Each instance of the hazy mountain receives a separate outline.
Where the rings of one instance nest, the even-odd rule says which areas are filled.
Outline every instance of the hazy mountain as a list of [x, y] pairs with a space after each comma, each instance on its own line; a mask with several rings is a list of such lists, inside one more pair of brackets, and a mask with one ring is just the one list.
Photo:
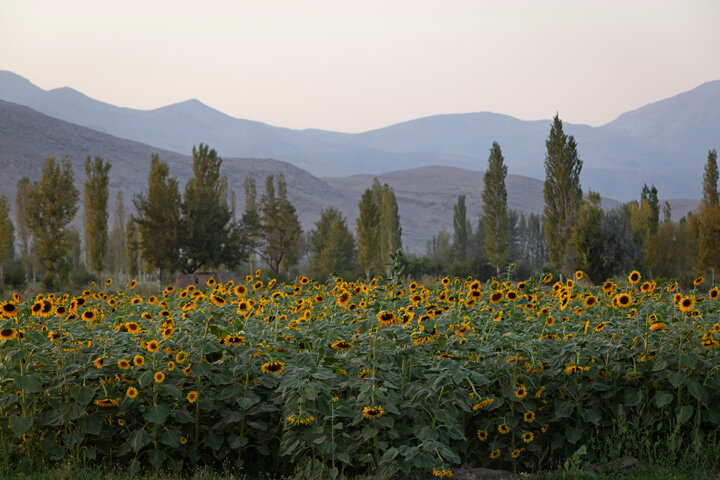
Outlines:
[[[0, 99], [27, 105], [48, 115], [97, 130], [187, 155], [195, 144], [205, 142], [227, 157], [269, 157], [289, 162], [315, 175], [343, 176], [356, 173], [373, 174], [432, 165], [444, 165], [479, 171], [486, 165], [489, 148], [494, 140], [500, 142], [510, 173], [542, 179], [544, 175], [545, 142], [551, 125], [550, 120], [524, 121], [504, 115], [489, 112], [431, 116], [357, 134], [350, 134], [313, 129], [293, 130], [228, 116], [194, 99], [148, 111], [123, 108], [97, 101], [69, 88], [46, 91], [13, 73], [0, 71]], [[584, 189], [592, 189], [621, 200], [637, 198], [644, 183], [656, 185], [663, 196], [698, 198], [707, 150], [720, 147], [719, 100], [720, 82], [712, 82], [685, 93], [622, 115], [617, 120], [599, 128], [564, 123], [566, 134], [575, 135], [583, 165], [581, 182]]]

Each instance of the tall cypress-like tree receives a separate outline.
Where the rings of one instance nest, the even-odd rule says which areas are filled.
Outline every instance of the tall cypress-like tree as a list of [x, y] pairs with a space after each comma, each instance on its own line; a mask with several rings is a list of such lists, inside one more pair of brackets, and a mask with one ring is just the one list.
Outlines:
[[127, 272], [127, 262], [125, 236], [126, 218], [122, 191], [118, 191], [116, 199], [116, 207], [113, 222], [113, 226], [110, 232], [109, 243], [109, 267], [113, 273], [123, 273]]
[[315, 229], [311, 231], [309, 236], [310, 250], [312, 255], [309, 268], [310, 275], [317, 280], [324, 280], [331, 274], [346, 275], [352, 272], [354, 268], [355, 250], [355, 241], [347, 226], [345, 218], [339, 210], [331, 207], [322, 211], [320, 219], [315, 223]]
[[86, 259], [89, 270], [99, 276], [105, 266], [108, 248], [108, 213], [107, 208], [109, 191], [108, 191], [110, 163], [105, 162], [100, 156], [96, 156], [92, 159], [88, 155], [85, 164], [86, 181], [84, 185], [84, 209], [83, 213]]
[[5, 195], [0, 193], [0, 292], [2, 292], [4, 288], [4, 281], [3, 262], [9, 258], [14, 239], [14, 227], [10, 215], [10, 207], [8, 199]]
[[20, 258], [24, 270], [30, 279], [35, 276], [30, 274], [32, 266], [34, 272], [34, 266], [31, 257], [31, 232], [27, 222], [27, 216], [26, 212], [28, 203], [31, 186], [30, 180], [24, 176], [17, 184], [15, 208], [16, 210], [16, 220], [15, 224], [20, 251]]
[[59, 163], [50, 155], [45, 162], [40, 180], [33, 182], [29, 195], [26, 210], [26, 220], [33, 237], [32, 247], [41, 265], [45, 271], [43, 280], [47, 287], [58, 288], [70, 270], [68, 255], [73, 241], [72, 234], [68, 228], [78, 209], [79, 192], [74, 183], [74, 177], [70, 157], [64, 157]]
[[223, 265], [231, 269], [236, 267], [245, 257], [245, 249], [242, 232], [239, 225], [232, 221], [232, 212], [227, 202], [228, 184], [219, 173], [222, 162], [216, 151], [201, 143], [197, 148], [193, 146], [193, 175], [187, 183], [181, 208], [183, 213], [179, 237], [180, 255], [180, 268], [185, 273], [192, 273], [203, 267], [216, 267]]
[[606, 280], [600, 277], [602, 274], [600, 249], [602, 240], [602, 234], [601, 230], [602, 226], [603, 212], [601, 208], [601, 198], [598, 192], [589, 191], [587, 196], [583, 200], [579, 208], [576, 221], [572, 229], [572, 239], [574, 248], [578, 254], [579, 268], [593, 281], [597, 283]]
[[544, 214], [544, 229], [547, 241], [548, 256], [552, 264], [563, 274], [567, 274], [573, 270], [576, 262], [576, 253], [571, 240], [571, 230], [576, 218], [577, 211], [582, 200], [582, 191], [580, 185], [580, 174], [582, 167], [582, 162], [577, 155], [577, 146], [573, 136], [566, 136], [563, 131], [562, 122], [556, 113], [546, 145], [544, 196], [545, 201]]
[[261, 199], [262, 221], [262, 227], [265, 243], [261, 254], [266, 263], [275, 274], [287, 273], [290, 267], [298, 262], [302, 245], [302, 229], [295, 208], [287, 198], [287, 185], [283, 175], [279, 174], [275, 180], [274, 175], [269, 175], [266, 179], [266, 190]]
[[245, 202], [245, 208], [242, 218], [249, 255], [249, 262], [251, 270], [256, 270], [256, 256], [258, 255], [262, 237], [262, 220], [258, 210], [256, 184], [254, 178], [248, 177], [244, 180]]
[[180, 246], [179, 239], [180, 213], [181, 203], [177, 179], [169, 176], [169, 168], [167, 163], [161, 161], [156, 153], [151, 156], [150, 171], [148, 177], [148, 191], [135, 196], [133, 200], [137, 213], [133, 220], [137, 227], [140, 254], [149, 265], [161, 271], [173, 272], [177, 270]]
[[386, 264], [386, 272], [389, 276], [392, 272], [392, 266], [390, 260], [391, 255], [402, 247], [401, 242], [401, 236], [402, 230], [400, 224], [397, 201], [393, 190], [385, 183], [382, 188], [380, 207], [380, 229], [379, 238], [380, 244], [379, 251], [381, 264]]
[[716, 150], [709, 151], [704, 173], [703, 186], [703, 196], [697, 214], [691, 218], [690, 226], [697, 239], [697, 255], [695, 261], [695, 268], [700, 271], [710, 271], [714, 284], [716, 275], [720, 268], [720, 201], [718, 191], [718, 177], [717, 154]]
[[484, 176], [484, 186], [482, 194], [483, 204], [484, 244], [489, 264], [496, 268], [497, 275], [508, 260], [509, 234], [507, 203], [507, 193], [505, 183], [507, 172], [500, 146], [497, 142], [493, 142], [488, 160], [488, 167]]
[[466, 261], [468, 256], [468, 249], [469, 235], [471, 234], [467, 218], [466, 199], [466, 195], [462, 194], [458, 196], [457, 202], [453, 208], [453, 255], [454, 259], [460, 262]]
[[358, 264], [368, 280], [372, 274], [380, 271], [379, 236], [378, 226], [380, 219], [379, 207], [373, 197], [373, 193], [372, 189], [366, 189], [362, 196], [358, 205], [359, 209], [359, 216], [356, 220], [356, 236], [358, 245], [357, 256]]
[[127, 221], [125, 228], [125, 251], [127, 268], [127, 272], [130, 277], [134, 278], [138, 275], [140, 268], [140, 244], [136, 219], [132, 218]]

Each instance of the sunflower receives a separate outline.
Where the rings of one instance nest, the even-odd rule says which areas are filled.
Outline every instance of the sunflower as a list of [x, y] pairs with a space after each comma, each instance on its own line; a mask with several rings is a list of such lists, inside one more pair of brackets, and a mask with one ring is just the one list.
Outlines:
[[126, 396], [131, 399], [134, 399], [138, 394], [138, 390], [134, 387], [129, 387], [126, 392]]
[[701, 285], [704, 281], [704, 277], [703, 276], [699, 276], [693, 280], [693, 286], [697, 286]]
[[88, 322], [93, 321], [96, 317], [96, 312], [93, 310], [85, 310], [81, 316], [83, 320]]
[[525, 449], [523, 448], [519, 448], [512, 450], [511, 455], [511, 457], [516, 460]]
[[693, 309], [695, 305], [695, 297], [691, 295], [692, 296], [683, 296], [678, 303], [678, 307], [683, 313], [687, 313]]
[[478, 429], [477, 432], [477, 436], [479, 440], [483, 442], [487, 440], [489, 435], [487, 431], [482, 429]]
[[510, 431], [510, 429], [505, 423], [501, 423], [497, 428], [499, 433], [503, 435], [508, 434]]
[[94, 404], [101, 407], [116, 407], [119, 405], [120, 399], [118, 398], [104, 398], [102, 399], [98, 399], [94, 401]]
[[626, 293], [620, 293], [615, 296], [613, 300], [613, 304], [618, 307], [622, 308], [626, 308], [627, 307], [632, 303], [632, 299], [630, 295]]
[[63, 305], [59, 305], [55, 307], [54, 314], [58, 316], [63, 316], [67, 314], [67, 308]]
[[255, 282], [253, 286], [253, 290], [258, 290], [263, 287], [263, 282], [258, 280], [258, 281]]
[[385, 412], [383, 408], [379, 406], [365, 406], [362, 411], [363, 417], [367, 419], [373, 419], [382, 416]]
[[486, 398], [480, 402], [473, 405], [472, 409], [475, 410], [481, 409], [493, 403], [495, 399], [491, 398]]
[[159, 371], [155, 373], [153, 377], [155, 382], [158, 383], [162, 383], [165, 379], [165, 375], [163, 372]]
[[19, 313], [19, 309], [14, 302], [4, 302], [0, 304], [0, 316], [5, 317], [10, 317], [10, 318], [14, 317]]
[[641, 275], [640, 274], [637, 270], [633, 270], [628, 276], [627, 278], [629, 283], [633, 285], [637, 284], [641, 279]]
[[221, 307], [225, 305], [227, 303], [225, 299], [225, 298], [220, 295], [215, 294], [211, 294], [210, 298], [213, 304], [217, 306], [217, 307]]
[[105, 357], [106, 359], [107, 357], [106, 356], [102, 356], [100, 357], [99, 357], [92, 362], [94, 366], [98, 369], [101, 369], [103, 365]]
[[527, 389], [524, 384], [520, 384], [518, 388], [516, 389], [514, 393], [515, 397], [521, 400], [525, 398], [527, 395]]
[[180, 364], [181, 364], [186, 360], [188, 356], [186, 352], [182, 351], [179, 352], [175, 354], [175, 361]]
[[43, 305], [42, 301], [37, 301], [32, 305], [31, 310], [31, 314], [34, 316], [41, 316], [42, 314]]
[[168, 339], [174, 332], [174, 329], [171, 325], [163, 330], [162, 335], [164, 339]]
[[124, 325], [129, 333], [136, 334], [140, 332], [140, 327], [138, 323], [134, 322], [129, 322]]
[[341, 293], [337, 299], [337, 304], [342, 307], [346, 306], [349, 302], [351, 298], [351, 296], [349, 292], [345, 291]]
[[137, 305], [142, 303], [143, 301], [142, 297], [136, 297], [132, 299], [131, 302], [132, 305]]
[[666, 324], [662, 322], [656, 322], [652, 324], [651, 323], [650, 330], [652, 331], [656, 331], [663, 330], [666, 326]]
[[281, 374], [285, 367], [285, 365], [283, 362], [277, 361], [272, 361], [266, 363], [261, 366], [262, 373], [266, 373]]
[[120, 359], [117, 363], [118, 368], [123, 369], [121, 370], [126, 370], [130, 367], [130, 363], [128, 360], [124, 359]]
[[548, 317], [545, 322], [547, 326], [552, 326], [555, 322], [555, 320], [553, 316], [548, 316]]
[[587, 308], [591, 307], [597, 303], [598, 299], [595, 295], [590, 295], [585, 298], [584, 304]]
[[490, 302], [494, 304], [498, 303], [503, 299], [504, 295], [501, 291], [494, 291], [490, 296]]
[[541, 281], [545, 284], [548, 284], [552, 281], [553, 277], [553, 276], [550, 272], [543, 277]]
[[522, 437], [524, 443], [531, 443], [534, 439], [534, 434], [531, 432], [525, 432]]
[[339, 340], [330, 345], [334, 350], [343, 351], [343, 352], [348, 350], [352, 348], [353, 346], [352, 344], [348, 342], [343, 340]]
[[491, 459], [496, 459], [500, 457], [501, 455], [501, 449], [497, 448], [493, 450], [492, 450], [489, 455]]
[[584, 276], [584, 272], [580, 270], [579, 270], [575, 272], [575, 279], [577, 280], [581, 280]]
[[15, 329], [11, 328], [7, 328], [0, 330], [0, 341], [3, 341], [10, 340], [18, 337]]
[[156, 340], [152, 340], [147, 343], [147, 347], [146, 347], [149, 352], [155, 352], [159, 349], [159, 345], [157, 341]]
[[141, 367], [144, 365], [145, 361], [144, 357], [140, 355], [136, 355], [133, 359], [134, 366]]
[[[532, 423], [535, 419], [536, 416], [534, 411], [530, 410], [526, 412], [525, 412], [523, 417], [525, 422], [528, 423]], [[536, 398], [540, 398], [537, 396], [536, 394]]]
[[597, 326], [596, 324], [594, 331], [598, 333], [600, 332], [606, 327], [607, 323], [605, 322], [600, 322]]
[[719, 298], [720, 294], [720, 289], [716, 286], [709, 290], [708, 295], [711, 301], [712, 300], [716, 300]]
[[398, 325], [401, 321], [395, 314], [394, 312], [390, 311], [380, 311], [377, 315], [377, 321], [382, 325]]

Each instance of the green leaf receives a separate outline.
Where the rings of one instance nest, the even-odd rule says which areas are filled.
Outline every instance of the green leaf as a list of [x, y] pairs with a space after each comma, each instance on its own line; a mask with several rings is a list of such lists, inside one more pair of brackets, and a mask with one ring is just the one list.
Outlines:
[[158, 392], [162, 395], [170, 397], [175, 399], [179, 399], [183, 398], [182, 391], [174, 386], [170, 385], [163, 384], [158, 387]]
[[33, 424], [33, 417], [20, 417], [14, 414], [9, 417], [8, 421], [8, 425], [18, 438], [22, 436]]
[[672, 386], [676, 389], [685, 382], [686, 378], [685, 374], [681, 372], [673, 371], [668, 373], [667, 377]]
[[674, 398], [674, 395], [666, 392], [661, 391], [657, 391], [654, 397], [654, 402], [658, 408], [662, 408], [672, 402]]
[[42, 381], [39, 375], [33, 374], [29, 374], [31, 375], [17, 376], [14, 379], [15, 384], [20, 388], [33, 393], [40, 393], [42, 385]]
[[627, 388], [623, 393], [623, 405], [628, 406], [634, 406], [638, 404], [642, 397], [642, 392], [634, 388]]
[[145, 429], [141, 428], [142, 429], [137, 430], [130, 435], [130, 442], [133, 450], [137, 453], [146, 446], [152, 441], [152, 437], [150, 435]]
[[380, 460], [380, 464], [388, 463], [395, 459], [397, 456], [399, 452], [397, 448], [393, 447], [391, 447], [384, 453]]
[[583, 430], [579, 428], [569, 427], [565, 429], [566, 437], [570, 443], [574, 444], [578, 442], [582, 438], [583, 434]]
[[690, 394], [697, 400], [701, 401], [703, 396], [703, 392], [704, 390], [702, 386], [698, 382], [694, 380], [688, 379], [687, 384], [687, 388]]
[[161, 467], [167, 455], [163, 451], [156, 449], [151, 449], [148, 453], [148, 457], [150, 462], [156, 470]]
[[575, 403], [568, 401], [564, 401], [556, 403], [555, 408], [555, 415], [560, 418], [567, 418], [571, 416], [575, 409]]
[[177, 427], [172, 427], [164, 432], [159, 439], [161, 443], [168, 446], [172, 448], [178, 448], [180, 444], [181, 432]]
[[694, 412], [694, 408], [689, 405], [683, 405], [678, 411], [677, 418], [678, 416], [678, 423], [681, 425], [687, 422], [692, 416]]
[[663, 360], [659, 360], [654, 363], [652, 370], [654, 372], [662, 371], [662, 370], [666, 369], [668, 365], [667, 361]]
[[597, 425], [602, 418], [602, 416], [599, 405], [595, 404], [589, 409], [582, 411], [582, 418], [586, 421], [593, 424]]
[[338, 460], [339, 460], [351, 466], [352, 466], [348, 452], [343, 451], [345, 452], [338, 453], [337, 456]]
[[165, 422], [169, 414], [169, 409], [164, 405], [157, 405], [152, 407], [145, 411], [143, 415], [146, 420], [151, 422], [157, 425], [164, 425]]
[[74, 387], [70, 390], [70, 394], [75, 401], [81, 406], [87, 406], [92, 400], [95, 394], [95, 388], [87, 387]]

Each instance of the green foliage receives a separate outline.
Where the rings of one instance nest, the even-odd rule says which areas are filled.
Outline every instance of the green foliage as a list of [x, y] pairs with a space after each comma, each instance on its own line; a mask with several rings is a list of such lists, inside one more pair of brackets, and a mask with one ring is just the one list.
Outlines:
[[125, 228], [125, 259], [127, 266], [127, 272], [131, 277], [135, 277], [138, 275], [140, 266], [140, 245], [137, 224], [133, 218], [127, 221]]
[[3, 290], [5, 282], [3, 263], [10, 258], [14, 241], [14, 227], [10, 215], [10, 207], [8, 199], [5, 195], [0, 193], [0, 292]]
[[[251, 475], [267, 471], [278, 477], [323, 478], [373, 473], [380, 477], [418, 478], [468, 465], [524, 471], [585, 462], [596, 463], [618, 452], [649, 460], [716, 459], [711, 453], [720, 433], [720, 383], [717, 315], [720, 307], [718, 296], [694, 294], [695, 309], [684, 309], [669, 284], [642, 290], [622, 281], [605, 291], [584, 283], [549, 285], [533, 279], [517, 283], [447, 278], [429, 288], [392, 281], [313, 283], [301, 275], [296, 282], [259, 284], [253, 276], [242, 285], [212, 283], [206, 288], [164, 289], [161, 302], [139, 296], [133, 285], [116, 292], [104, 285], [79, 297], [57, 295], [3, 304], [0, 325], [0, 419], [0, 447], [4, 464], [50, 467], [66, 463], [121, 467], [136, 473], [144, 469], [179, 471], [196, 465], [231, 466]], [[626, 307], [613, 300], [621, 294], [630, 297]]]
[[556, 115], [548, 138], [546, 142], [545, 172], [544, 195], [545, 202], [544, 213], [544, 229], [547, 241], [548, 256], [554, 267], [566, 275], [574, 270], [576, 259], [576, 253], [570, 240], [572, 227], [575, 221], [576, 214], [582, 200], [582, 191], [580, 185], [580, 174], [582, 167], [582, 162], [578, 156], [574, 137], [565, 135], [558, 115]]
[[249, 252], [249, 260], [251, 272], [256, 269], [255, 260], [261, 246], [262, 232], [262, 219], [259, 212], [256, 200], [257, 194], [255, 180], [251, 177], [247, 177], [244, 182], [245, 196], [245, 207], [242, 219], [247, 245]]
[[266, 185], [265, 192], [261, 199], [262, 223], [262, 229], [264, 236], [264, 244], [261, 254], [266, 263], [276, 275], [281, 273], [286, 274], [289, 268], [298, 262], [302, 244], [302, 231], [295, 208], [287, 198], [287, 187], [283, 174], [278, 174], [275, 186], [275, 176], [269, 175], [266, 179]]
[[160, 160], [158, 154], [153, 154], [151, 158], [150, 171], [148, 177], [148, 191], [135, 196], [133, 200], [136, 210], [136, 215], [133, 220], [137, 226], [139, 237], [139, 247], [142, 258], [155, 268], [171, 272], [177, 271], [180, 252], [180, 216], [181, 200], [176, 177], [170, 178], [168, 165]]
[[186, 185], [184, 198], [181, 206], [182, 214], [179, 232], [179, 266], [183, 273], [192, 273], [201, 268], [216, 268], [222, 264], [229, 269], [234, 269], [246, 256], [243, 233], [239, 225], [232, 220], [232, 212], [227, 202], [227, 182], [219, 175], [222, 162], [216, 151], [201, 143], [197, 148], [193, 147], [193, 176]]
[[572, 239], [574, 247], [578, 254], [579, 268], [595, 282], [599, 283], [605, 280], [602, 269], [600, 264], [602, 260], [600, 253], [602, 238], [601, 232], [603, 215], [600, 194], [590, 190], [583, 200], [579, 208], [576, 221], [572, 229]]
[[126, 224], [127, 222], [122, 191], [118, 191], [116, 199], [116, 208], [113, 221], [113, 226], [110, 233], [109, 244], [109, 254], [108, 259], [111, 272], [116, 273], [124, 273], [128, 271], [126, 248]]
[[23, 177], [17, 184], [15, 205], [16, 217], [15, 225], [20, 252], [20, 257], [24, 271], [29, 272], [32, 266], [31, 245], [31, 233], [27, 221], [27, 205], [29, 201], [29, 194], [31, 187], [30, 181], [27, 177]]
[[45, 272], [44, 277], [46, 285], [55, 288], [60, 286], [63, 274], [69, 273], [67, 253], [71, 251], [73, 240], [68, 226], [78, 210], [79, 193], [74, 184], [74, 177], [69, 157], [64, 157], [60, 162], [56, 162], [54, 157], [48, 156], [45, 162], [40, 180], [33, 182], [29, 190], [28, 201], [25, 209], [27, 225], [33, 237], [32, 248]]
[[499, 144], [493, 141], [488, 160], [488, 166], [484, 178], [484, 186], [482, 194], [483, 203], [484, 239], [484, 244], [489, 263], [496, 268], [497, 274], [506, 263], [508, 258], [509, 238], [507, 203], [507, 193], [505, 183], [507, 171]]
[[106, 163], [101, 157], [97, 156], [92, 159], [88, 155], [85, 164], [86, 181], [84, 185], [84, 230], [85, 247], [88, 269], [99, 275], [106, 266], [106, 262], [108, 250], [108, 190], [110, 163]]
[[372, 187], [365, 190], [358, 205], [360, 214], [356, 220], [357, 262], [360, 268], [368, 279], [375, 274], [386, 273], [390, 276], [391, 266], [391, 255], [401, 248], [401, 230], [397, 202], [393, 190], [387, 184], [381, 185], [375, 177]]
[[323, 280], [332, 274], [346, 277], [354, 271], [355, 253], [355, 241], [347, 226], [345, 218], [339, 210], [331, 207], [322, 211], [320, 218], [315, 225], [315, 229], [311, 231], [309, 240], [311, 256], [309, 271], [310, 276], [318, 280]]
[[381, 262], [386, 266], [385, 270], [389, 277], [391, 273], [391, 265], [390, 258], [394, 253], [402, 248], [401, 238], [402, 232], [398, 210], [397, 201], [393, 190], [387, 184], [383, 184], [380, 202], [380, 212], [379, 253]]
[[720, 203], [718, 199], [718, 179], [717, 152], [713, 150], [709, 152], [704, 174], [703, 191], [703, 197], [697, 215], [693, 216], [690, 222], [690, 226], [697, 240], [697, 254], [694, 265], [699, 272], [711, 272], [714, 281], [716, 274], [720, 269]]

